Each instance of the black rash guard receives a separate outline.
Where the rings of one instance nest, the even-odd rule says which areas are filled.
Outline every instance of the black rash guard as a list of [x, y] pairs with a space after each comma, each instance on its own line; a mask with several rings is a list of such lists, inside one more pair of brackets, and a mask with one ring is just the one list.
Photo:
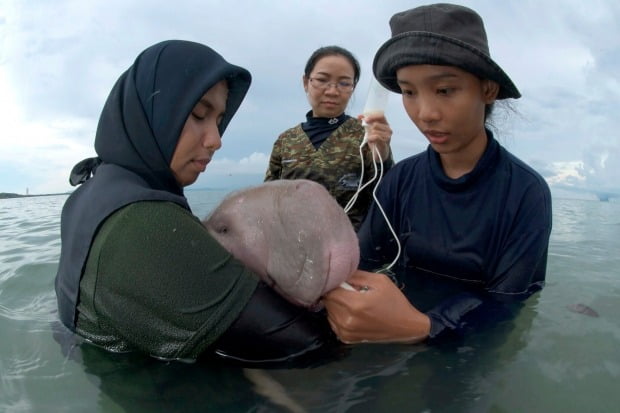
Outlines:
[[[399, 281], [411, 285], [420, 283], [435, 290], [435, 299], [411, 303], [431, 318], [431, 340], [448, 331], [458, 332], [479, 322], [477, 318], [486, 316], [481, 308], [494, 307], [503, 302], [524, 299], [544, 286], [548, 245], [551, 228], [551, 201], [549, 188], [543, 178], [531, 168], [504, 149], [487, 129], [488, 142], [486, 150], [473, 171], [457, 179], [450, 179], [444, 174], [439, 156], [430, 146], [426, 151], [404, 160], [391, 169], [379, 186], [377, 196], [397, 235], [403, 250], [398, 261]], [[362, 261], [361, 269], [375, 270], [392, 262], [397, 256], [397, 245], [377, 205], [373, 204], [359, 232]]]

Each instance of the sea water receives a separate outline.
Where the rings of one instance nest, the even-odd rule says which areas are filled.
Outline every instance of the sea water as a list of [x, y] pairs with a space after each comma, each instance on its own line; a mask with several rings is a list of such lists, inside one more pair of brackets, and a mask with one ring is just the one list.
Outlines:
[[[337, 360], [307, 368], [258, 370], [208, 363], [166, 363], [138, 355], [114, 355], [80, 343], [58, 323], [53, 282], [60, 252], [59, 223], [61, 209], [67, 195], [0, 200], [0, 412], [279, 412], [296, 411], [319, 412], [618, 412], [620, 399], [620, 203], [553, 198], [553, 219], [546, 287], [527, 301], [517, 318], [455, 345], [442, 346], [377, 344], [352, 346]], [[195, 213], [202, 218], [225, 195], [226, 191], [195, 191], [186, 192]]]

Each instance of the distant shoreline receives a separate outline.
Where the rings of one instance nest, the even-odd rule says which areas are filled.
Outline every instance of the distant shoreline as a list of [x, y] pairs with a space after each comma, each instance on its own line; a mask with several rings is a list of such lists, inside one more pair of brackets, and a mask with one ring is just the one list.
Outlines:
[[41, 194], [31, 194], [25, 195], [13, 193], [2, 193], [4, 192], [0, 193], [0, 199], [24, 198], [29, 197], [53, 196], [60, 195], [69, 195], [69, 193], [63, 193]]

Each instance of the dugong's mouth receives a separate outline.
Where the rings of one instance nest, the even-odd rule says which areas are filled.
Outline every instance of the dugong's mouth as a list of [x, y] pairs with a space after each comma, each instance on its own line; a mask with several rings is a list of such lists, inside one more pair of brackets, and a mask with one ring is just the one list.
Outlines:
[[293, 290], [298, 291], [299, 302], [306, 307], [312, 307], [320, 300], [321, 296], [325, 290], [328, 279], [329, 280], [331, 268], [331, 253], [329, 253], [326, 262], [327, 268], [319, 268], [318, 272], [313, 259], [307, 254], [305, 254], [304, 260]]
[[274, 278], [268, 273], [266, 273], [263, 280], [267, 285], [273, 288], [277, 287], [277, 284]]
[[299, 266], [296, 271], [292, 271], [288, 274], [274, 275], [267, 273], [263, 280], [285, 298], [291, 302], [302, 307], [311, 308], [318, 303], [325, 288], [329, 276], [330, 268], [329, 269], [330, 260], [325, 260], [324, 264], [329, 266], [318, 269], [314, 259], [308, 254], [304, 252], [299, 258]]

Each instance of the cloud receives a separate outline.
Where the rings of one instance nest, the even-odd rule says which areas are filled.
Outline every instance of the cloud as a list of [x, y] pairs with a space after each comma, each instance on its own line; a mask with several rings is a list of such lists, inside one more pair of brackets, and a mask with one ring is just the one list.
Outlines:
[[3, 192], [14, 192], [23, 193], [25, 187], [29, 188], [30, 193], [53, 193], [66, 192], [69, 188], [68, 179], [70, 168], [78, 161], [93, 154], [92, 145], [79, 144], [80, 140], [75, 138], [76, 134], [85, 134], [92, 135], [90, 122], [77, 118], [72, 120], [66, 119], [57, 122], [43, 123], [24, 122], [20, 119], [16, 123], [20, 126], [11, 128], [12, 134], [3, 134], [0, 138], [1, 153], [0, 162], [4, 165], [12, 165], [3, 175], [3, 179], [12, 179], [19, 178], [20, 184], [8, 181], [13, 185]]
[[256, 153], [256, 152], [246, 157], [236, 160], [226, 158], [220, 159], [215, 159], [210, 163], [208, 168], [210, 173], [214, 175], [243, 174], [263, 174], [265, 173], [269, 158], [265, 153]]
[[595, 189], [600, 190], [614, 191], [620, 193], [620, 145], [607, 145], [601, 144], [599, 145], [592, 145], [583, 155], [583, 162], [580, 169], [580, 173], [584, 178], [584, 182], [585, 186]]
[[[572, 162], [554, 162], [550, 164], [546, 164], [538, 169], [537, 170], [546, 178], [548, 183], [552, 185], [582, 186], [586, 178], [580, 173], [583, 167], [583, 163], [580, 161], [574, 161]], [[537, 164], [531, 165], [536, 168]]]
[[[355, 116], [364, 107], [375, 50], [389, 37], [388, 21], [393, 13], [415, 6], [406, 0], [388, 2], [323, 0], [308, 2], [273, 1], [189, 0], [175, 2], [58, 0], [54, 1], [4, 2], [0, 15], [0, 191], [23, 192], [25, 187], [42, 192], [70, 190], [66, 179], [72, 166], [82, 158], [94, 155], [93, 142], [98, 116], [111, 87], [140, 51], [155, 42], [170, 38], [182, 38], [210, 44], [231, 62], [247, 67], [254, 75], [251, 89], [223, 138], [223, 147], [198, 183], [225, 182], [223, 177], [248, 174], [256, 178], [264, 173], [273, 142], [282, 131], [304, 120], [309, 107], [300, 82], [307, 57], [318, 47], [336, 43], [351, 50], [362, 63], [362, 77], [347, 112]], [[618, 180], [619, 143], [617, 114], [620, 97], [620, 3], [614, 0], [543, 2], [531, 0], [496, 2], [467, 0], [462, 3], [476, 9], [485, 20], [492, 56], [503, 67], [520, 89], [524, 97], [513, 103], [516, 112], [497, 112], [506, 118], [499, 123], [498, 138], [509, 150], [550, 178], [564, 176], [576, 185], [614, 185]], [[399, 95], [391, 94], [387, 112], [393, 131], [393, 150], [396, 161], [425, 149], [427, 143], [404, 113]], [[563, 175], [563, 168], [571, 168], [583, 181], [571, 174]]]

